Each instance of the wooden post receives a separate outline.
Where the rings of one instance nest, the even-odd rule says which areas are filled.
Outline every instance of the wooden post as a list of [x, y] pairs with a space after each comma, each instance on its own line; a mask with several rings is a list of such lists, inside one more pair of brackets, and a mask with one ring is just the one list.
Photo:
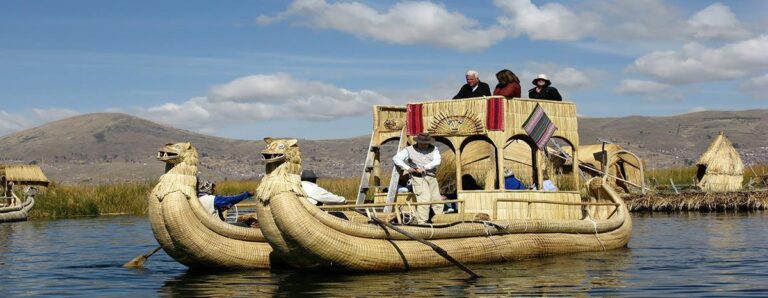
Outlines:
[[576, 146], [572, 146], [572, 168], [573, 190], [576, 191], [580, 191], [580, 171], [578, 152], [576, 148]]
[[[374, 154], [373, 169], [373, 185], [376, 186], [381, 186], [381, 150], [377, 150]], [[381, 146], [381, 144], [377, 142], [378, 146]]]
[[542, 150], [536, 148], [535, 151], [536, 160], [534, 164], [536, 166], [537, 180], [536, 182], [537, 190], [542, 190], [543, 180], [543, 170], [542, 166], [543, 154]]

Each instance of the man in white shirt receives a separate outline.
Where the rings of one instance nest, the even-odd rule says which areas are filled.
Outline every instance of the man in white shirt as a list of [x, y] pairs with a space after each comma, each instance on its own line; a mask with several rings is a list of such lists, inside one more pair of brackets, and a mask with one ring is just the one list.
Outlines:
[[315, 205], [318, 205], [318, 203], [327, 204], [342, 204], [346, 203], [346, 199], [344, 197], [336, 195], [328, 191], [321, 187], [316, 184], [317, 178], [316, 174], [311, 170], [304, 170], [301, 174], [301, 184], [303, 189], [307, 195], [309, 202]]
[[[435, 175], [437, 169], [441, 162], [441, 156], [437, 147], [433, 145], [434, 139], [426, 133], [421, 133], [416, 138], [416, 145], [409, 146], [399, 152], [393, 157], [393, 161], [405, 174], [409, 174], [413, 191], [419, 203], [434, 202], [439, 202], [443, 200], [439, 190], [439, 185]], [[443, 213], [443, 204], [434, 204], [430, 205], [419, 205], [417, 208], [417, 217], [419, 223], [426, 223], [431, 222], [429, 215], [431, 209], [435, 215]]]

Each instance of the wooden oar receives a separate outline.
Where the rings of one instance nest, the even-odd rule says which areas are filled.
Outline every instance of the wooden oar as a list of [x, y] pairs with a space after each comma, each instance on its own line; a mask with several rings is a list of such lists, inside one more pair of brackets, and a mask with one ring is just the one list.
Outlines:
[[124, 268], [139, 268], [143, 267], [143, 265], [148, 259], [150, 257], [162, 248], [159, 246], [152, 251], [146, 254], [138, 256], [123, 265]]
[[375, 222], [380, 225], [391, 229], [413, 240], [417, 241], [430, 247], [441, 256], [462, 270], [469, 274], [471, 278], [475, 279], [480, 277], [480, 276], [448, 254], [445, 250], [431, 242], [424, 239], [418, 237], [395, 226], [374, 216], [369, 217]]

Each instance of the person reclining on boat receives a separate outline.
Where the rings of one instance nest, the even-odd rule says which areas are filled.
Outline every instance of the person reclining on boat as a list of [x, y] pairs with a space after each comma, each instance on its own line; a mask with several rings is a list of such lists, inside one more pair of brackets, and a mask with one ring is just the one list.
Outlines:
[[238, 195], [232, 196], [225, 196], [213, 195], [216, 186], [215, 182], [203, 181], [198, 181], [198, 197], [202, 205], [211, 216], [217, 217], [222, 220], [225, 220], [223, 212], [227, 210], [236, 204], [244, 200], [253, 196], [254, 192], [244, 192]]
[[[543, 187], [542, 190], [545, 191], [558, 191], [558, 189], [554, 182], [550, 179], [546, 173], [544, 175], [544, 179], [542, 183]], [[531, 190], [537, 190], [537, 187], [535, 183], [532, 186]]]
[[468, 70], [465, 76], [467, 83], [462, 86], [457, 94], [452, 99], [460, 99], [477, 97], [486, 96], [491, 96], [491, 91], [489, 85], [486, 83], [479, 81], [479, 75], [477, 71], [473, 70]]
[[[418, 203], [437, 202], [443, 201], [439, 185], [435, 175], [436, 171], [441, 162], [441, 156], [437, 147], [433, 145], [434, 139], [426, 133], [421, 133], [416, 138], [416, 144], [408, 147], [400, 151], [393, 157], [393, 161], [398, 168], [410, 175], [410, 181]], [[430, 209], [435, 215], [443, 213], [443, 204], [433, 204], [431, 205], [418, 205], [417, 210], [417, 219], [418, 223], [430, 223]]]
[[342, 204], [346, 203], [346, 199], [343, 197], [332, 193], [321, 187], [316, 184], [317, 177], [313, 170], [305, 170], [301, 172], [301, 184], [303, 189], [307, 195], [307, 198], [309, 202], [315, 205], [332, 204]]
[[510, 190], [524, 190], [528, 188], [520, 181], [520, 180], [515, 177], [514, 172], [510, 169], [506, 169], [504, 175], [505, 175], [505, 179], [504, 181], [505, 185], [505, 189]]

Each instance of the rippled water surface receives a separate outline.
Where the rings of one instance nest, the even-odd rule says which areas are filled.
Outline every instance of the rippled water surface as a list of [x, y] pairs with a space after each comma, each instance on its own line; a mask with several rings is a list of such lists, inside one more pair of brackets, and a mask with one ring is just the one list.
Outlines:
[[454, 268], [448, 268], [384, 274], [357, 274], [338, 272], [313, 273], [256, 271], [219, 273], [190, 271], [161, 252], [152, 257], [144, 270], [123, 269], [121, 265], [132, 258], [153, 249], [156, 243], [145, 218], [131, 217], [111, 217], [59, 220], [40, 220], [0, 225], [0, 297], [13, 296], [66, 295], [89, 296], [197, 296], [268, 295], [289, 296], [310, 294], [330, 296], [415, 295], [448, 295], [452, 296], [546, 294], [613, 296], [617, 295], [638, 296], [745, 295], [768, 296], [768, 212], [753, 213], [673, 214], [635, 215], [633, 236], [628, 249], [542, 258], [513, 263], [469, 266], [484, 277], [476, 280], [467, 280], [464, 273]]

